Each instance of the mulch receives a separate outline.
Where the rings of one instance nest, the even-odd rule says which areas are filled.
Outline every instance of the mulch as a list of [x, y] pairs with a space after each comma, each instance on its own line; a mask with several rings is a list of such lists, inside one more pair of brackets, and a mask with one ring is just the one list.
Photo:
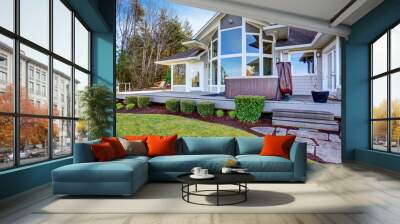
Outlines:
[[118, 113], [144, 114], [165, 114], [182, 116], [182, 117], [200, 120], [203, 121], [225, 125], [241, 129], [258, 136], [263, 136], [262, 134], [251, 130], [252, 127], [269, 126], [273, 127], [272, 122], [271, 116], [273, 115], [267, 114], [263, 114], [259, 121], [255, 123], [245, 123], [241, 122], [236, 119], [231, 119], [225, 112], [225, 116], [221, 117], [212, 116], [208, 117], [203, 117], [195, 112], [191, 114], [185, 114], [180, 112], [174, 113], [166, 110], [164, 104], [153, 104], [149, 107], [145, 108], [136, 108], [130, 111], [123, 109], [118, 111]]

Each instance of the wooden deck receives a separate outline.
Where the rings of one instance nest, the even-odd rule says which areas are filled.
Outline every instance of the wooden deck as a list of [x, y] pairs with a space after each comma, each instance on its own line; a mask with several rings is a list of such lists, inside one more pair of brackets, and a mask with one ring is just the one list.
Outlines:
[[[207, 100], [214, 101], [217, 108], [231, 110], [235, 109], [234, 99], [230, 99], [223, 96], [215, 95], [210, 96], [211, 92], [176, 92], [168, 90], [151, 90], [149, 91], [123, 92], [117, 93], [117, 99], [124, 99], [128, 96], [141, 95], [150, 97], [152, 102], [159, 103], [164, 103], [169, 99], [175, 98], [184, 99], [190, 99], [198, 102]], [[328, 103], [314, 103], [311, 98], [311, 96], [293, 96], [287, 101], [282, 101], [266, 100], [264, 108], [264, 112], [271, 112], [276, 109], [307, 110], [319, 112], [329, 112], [334, 114], [337, 119], [341, 117], [341, 101], [328, 101]]]

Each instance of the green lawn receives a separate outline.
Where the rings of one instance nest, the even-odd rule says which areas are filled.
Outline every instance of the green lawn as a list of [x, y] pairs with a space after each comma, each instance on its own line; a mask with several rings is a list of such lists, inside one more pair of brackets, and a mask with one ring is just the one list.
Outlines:
[[155, 114], [127, 114], [117, 113], [117, 136], [132, 135], [167, 135], [178, 134], [178, 136], [255, 136], [248, 132], [235, 128], [219, 124], [216, 124], [182, 117], [173, 115]]

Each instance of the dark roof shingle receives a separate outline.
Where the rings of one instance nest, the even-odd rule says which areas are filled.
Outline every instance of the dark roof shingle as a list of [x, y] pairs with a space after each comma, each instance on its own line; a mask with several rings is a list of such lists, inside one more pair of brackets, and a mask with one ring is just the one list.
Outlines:
[[160, 59], [159, 61], [164, 61], [178, 59], [184, 58], [193, 57], [197, 56], [203, 52], [205, 50], [200, 49], [196, 49], [192, 48], [193, 49], [189, 49], [183, 52], [178, 53], [174, 55]]

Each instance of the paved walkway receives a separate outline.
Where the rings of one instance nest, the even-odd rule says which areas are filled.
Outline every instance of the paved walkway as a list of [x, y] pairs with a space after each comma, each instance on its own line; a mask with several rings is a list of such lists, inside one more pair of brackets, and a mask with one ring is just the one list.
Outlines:
[[310, 159], [316, 159], [320, 160], [324, 162], [333, 163], [341, 163], [341, 140], [339, 135], [331, 133], [327, 133], [312, 129], [296, 129], [276, 127], [253, 127], [252, 130], [259, 133], [263, 134], [278, 135], [286, 135], [288, 134], [297, 136], [295, 141], [303, 142], [307, 142], [307, 152]]

